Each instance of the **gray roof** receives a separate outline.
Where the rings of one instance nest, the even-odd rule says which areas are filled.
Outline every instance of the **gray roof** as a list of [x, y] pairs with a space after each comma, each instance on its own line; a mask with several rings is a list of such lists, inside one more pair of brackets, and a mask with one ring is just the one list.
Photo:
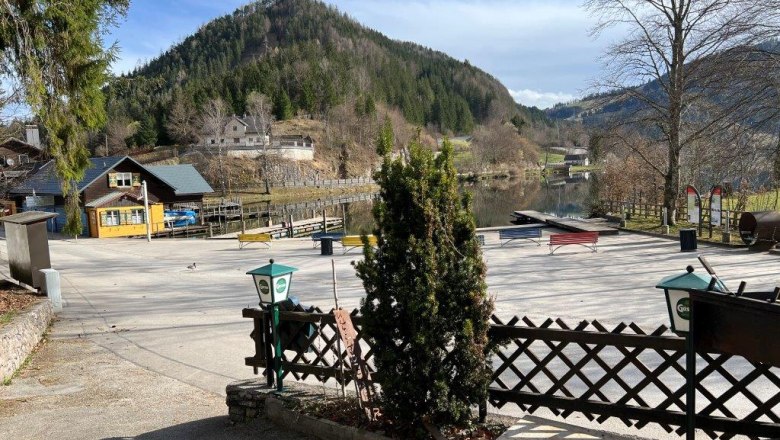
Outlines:
[[101, 207], [105, 204], [119, 198], [126, 193], [123, 192], [115, 191], [98, 198], [86, 204], [85, 207], [92, 207], [96, 208]]
[[174, 188], [176, 195], [184, 195], [210, 193], [215, 192], [197, 170], [190, 164], [176, 165], [148, 166], [144, 167], [151, 173], [164, 182]]
[[21, 213], [10, 215], [11, 216], [0, 217], [0, 222], [4, 222], [18, 224], [28, 224], [35, 223], [47, 220], [54, 217], [59, 215], [56, 213], [37, 211], [26, 211]]
[[[46, 163], [37, 171], [10, 191], [11, 194], [42, 194], [61, 195], [62, 191], [59, 177], [57, 176], [53, 159]], [[111, 157], [98, 157], [90, 159], [91, 165], [86, 171], [83, 179], [77, 183], [79, 193], [122, 161], [126, 159], [134, 160], [126, 156], [113, 156]]]

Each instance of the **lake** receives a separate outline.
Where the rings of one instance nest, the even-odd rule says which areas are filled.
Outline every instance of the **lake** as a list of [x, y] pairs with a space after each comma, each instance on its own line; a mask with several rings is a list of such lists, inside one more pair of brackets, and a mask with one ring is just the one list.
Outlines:
[[[591, 182], [591, 174], [581, 173], [568, 178], [556, 177], [540, 180], [537, 176], [528, 180], [518, 179], [495, 179], [463, 184], [460, 189], [472, 193], [472, 207], [478, 227], [487, 227], [511, 225], [511, 212], [518, 210], [534, 210], [563, 217], [582, 217], [586, 215], [588, 195]], [[344, 199], [303, 200], [294, 204], [271, 206], [273, 222], [283, 222], [291, 212], [296, 219], [321, 214], [323, 208], [329, 216], [346, 217], [348, 234], [370, 232], [373, 227], [372, 204], [371, 200], [362, 200], [343, 202]], [[366, 195], [350, 195], [351, 199], [367, 198]], [[302, 204], [307, 206], [301, 209]]]

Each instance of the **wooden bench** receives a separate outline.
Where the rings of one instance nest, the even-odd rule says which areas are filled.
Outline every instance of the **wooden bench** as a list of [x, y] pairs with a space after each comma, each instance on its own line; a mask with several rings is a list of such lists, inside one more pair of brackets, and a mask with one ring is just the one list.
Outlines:
[[[358, 235], [349, 235], [341, 237], [341, 243], [344, 248], [344, 253], [345, 255], [348, 251], [357, 247], [363, 247], [362, 237]], [[367, 235], [369, 246], [376, 247], [377, 245], [377, 237], [373, 235]]]
[[503, 229], [499, 230], [499, 239], [502, 240], [501, 247], [513, 240], [520, 239], [527, 239], [537, 243], [540, 247], [540, 240], [542, 235], [541, 228], [537, 227], [533, 227], [531, 228], [519, 228]]
[[259, 233], [255, 234], [238, 234], [239, 249], [243, 249], [247, 245], [251, 243], [261, 243], [270, 249], [270, 243], [272, 239], [272, 235], [265, 233]]
[[316, 248], [320, 243], [323, 238], [331, 238], [334, 242], [341, 240], [344, 234], [340, 232], [314, 232], [311, 236], [313, 243], [313, 247]]
[[574, 233], [568, 233], [554, 234], [550, 235], [550, 239], [549, 246], [551, 255], [560, 247], [571, 244], [577, 244], [582, 245], [590, 249], [594, 252], [597, 252], [598, 232], [576, 232]]

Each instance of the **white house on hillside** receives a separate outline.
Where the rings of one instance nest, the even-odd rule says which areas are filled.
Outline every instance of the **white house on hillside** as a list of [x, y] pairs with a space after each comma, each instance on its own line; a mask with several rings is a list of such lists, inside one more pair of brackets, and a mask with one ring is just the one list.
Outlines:
[[566, 154], [564, 158], [564, 163], [569, 165], [580, 166], [589, 166], [589, 155], [586, 153], [578, 153], [576, 154]]
[[314, 141], [310, 136], [298, 135], [291, 135], [269, 136], [270, 133], [260, 133], [251, 118], [242, 118], [234, 115], [226, 119], [221, 135], [214, 137], [214, 133], [203, 132], [200, 143], [205, 149], [216, 149], [221, 146], [228, 155], [238, 157], [256, 157], [264, 153], [277, 155], [294, 160], [313, 160], [314, 154]]

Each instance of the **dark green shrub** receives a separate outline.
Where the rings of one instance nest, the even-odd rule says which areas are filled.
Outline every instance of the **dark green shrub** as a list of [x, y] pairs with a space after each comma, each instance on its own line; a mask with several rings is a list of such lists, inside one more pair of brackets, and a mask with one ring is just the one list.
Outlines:
[[490, 363], [486, 355], [487, 333], [494, 302], [486, 294], [485, 274], [486, 270], [475, 234], [475, 222], [470, 210], [470, 198], [458, 194], [457, 177], [452, 161], [452, 147], [446, 140], [438, 157], [415, 141], [410, 145], [405, 159], [390, 159], [390, 153], [393, 143], [391, 127], [387, 121], [379, 137], [377, 150], [384, 158], [381, 170], [374, 176], [380, 188], [380, 198], [374, 207], [378, 248], [364, 247], [365, 260], [356, 264], [358, 276], [362, 279], [367, 295], [362, 304], [363, 330], [372, 345], [377, 369], [380, 373], [384, 410], [394, 421], [418, 427], [424, 418], [438, 425], [465, 423], [471, 418], [471, 407], [484, 400], [491, 373]]

